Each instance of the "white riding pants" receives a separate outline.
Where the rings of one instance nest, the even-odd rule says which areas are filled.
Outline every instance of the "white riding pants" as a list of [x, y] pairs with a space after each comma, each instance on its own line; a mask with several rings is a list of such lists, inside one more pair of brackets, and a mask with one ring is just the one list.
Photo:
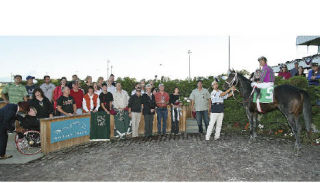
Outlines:
[[251, 85], [252, 87], [256, 86], [258, 88], [267, 88], [275, 86], [274, 85], [274, 83], [272, 82], [266, 82], [260, 83], [255, 82], [251, 83]]

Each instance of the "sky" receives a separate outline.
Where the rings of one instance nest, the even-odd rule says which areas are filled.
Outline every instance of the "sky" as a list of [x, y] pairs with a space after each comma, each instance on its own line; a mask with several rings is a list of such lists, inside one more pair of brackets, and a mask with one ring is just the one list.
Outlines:
[[[0, 81], [11, 81], [11, 74], [21, 74], [24, 79], [27, 75], [31, 75], [40, 78], [47, 74], [54, 78], [60, 78], [65, 75], [69, 80], [73, 74], [77, 74], [82, 80], [89, 74], [95, 80], [100, 76], [107, 78], [107, 60], [110, 60], [109, 69], [109, 75], [111, 72], [111, 64], [116, 77], [133, 77], [139, 80], [143, 78], [148, 79], [153, 79], [157, 74], [158, 78], [164, 76], [174, 79], [186, 79], [189, 74], [189, 59], [188, 50], [191, 50], [190, 60], [191, 66], [191, 77], [200, 76], [216, 76], [227, 72], [228, 66], [228, 36], [0, 36], [0, 61], [3, 68], [7, 68], [0, 73]], [[295, 42], [296, 37], [292, 36], [230, 36], [231, 68], [238, 70], [245, 69], [251, 72], [255, 70], [258, 66], [257, 58], [262, 55], [266, 56], [269, 61], [269, 65], [273, 65], [304, 56], [316, 53], [317, 49], [309, 47], [308, 53], [306, 46], [302, 46], [296, 47]]]
[[317, 53], [317, 48], [304, 46], [296, 47], [296, 36], [307, 35], [319, 35], [320, 25], [318, 21], [319, 13], [319, 0], [291, 1], [267, 0], [227, 0], [223, 1], [213, 0], [164, 0], [160, 1], [152, 0], [67, 0], [57, 0], [53, 1], [45, 0], [11, 0], [9, 1], [0, 1], [0, 81], [10, 81], [11, 74], [21, 74], [24, 80], [27, 75], [33, 75], [41, 79], [46, 73], [55, 79], [65, 76], [70, 80], [72, 75], [77, 74], [82, 80], [89, 74], [95, 80], [100, 76], [107, 77], [107, 59], [111, 62], [116, 77], [134, 77], [139, 80], [143, 78], [148, 79], [153, 79], [155, 75], [169, 77], [173, 79], [184, 79], [188, 77], [189, 68], [188, 64], [189, 60], [187, 52], [191, 49], [191, 77], [200, 76], [215, 76], [227, 72], [228, 64], [228, 34], [231, 38], [231, 68], [238, 70], [245, 69], [251, 72], [258, 67], [257, 58], [263, 55], [267, 57], [270, 66]]

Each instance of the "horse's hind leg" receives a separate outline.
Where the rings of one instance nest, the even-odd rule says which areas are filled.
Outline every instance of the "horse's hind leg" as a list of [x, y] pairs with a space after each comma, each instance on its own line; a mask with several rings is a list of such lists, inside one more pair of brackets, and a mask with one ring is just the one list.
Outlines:
[[301, 127], [298, 121], [299, 118], [295, 116], [292, 114], [288, 114], [288, 122], [291, 128], [296, 140], [294, 150], [298, 153], [301, 148], [300, 139], [300, 135]]
[[300, 138], [301, 132], [301, 126], [299, 122], [299, 116], [294, 116], [294, 119], [296, 127], [296, 141], [295, 146], [296, 150], [300, 150], [301, 148]]

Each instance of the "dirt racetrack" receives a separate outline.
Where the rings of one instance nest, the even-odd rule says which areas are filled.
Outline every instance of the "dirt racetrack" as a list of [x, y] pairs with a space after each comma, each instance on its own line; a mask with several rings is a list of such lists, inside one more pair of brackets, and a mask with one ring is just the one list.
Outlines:
[[204, 136], [197, 134], [187, 134], [186, 136], [182, 135], [176, 136], [171, 135], [161, 136], [156, 136], [148, 139], [142, 138], [108, 142], [95, 142], [55, 152], [27, 164], [21, 165], [1, 165], [0, 170], [0, 180], [3, 181], [320, 181], [320, 146], [314, 146], [304, 145], [300, 157], [295, 156], [293, 152], [293, 141], [285, 139], [275, 139], [268, 137], [258, 137], [257, 143], [249, 144], [247, 135], [233, 134], [222, 134], [218, 141], [211, 140], [207, 143], [204, 139]]

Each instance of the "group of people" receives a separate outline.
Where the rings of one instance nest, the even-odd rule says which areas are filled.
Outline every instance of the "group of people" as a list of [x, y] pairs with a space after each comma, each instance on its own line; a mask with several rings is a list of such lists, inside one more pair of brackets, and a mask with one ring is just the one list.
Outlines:
[[[68, 82], [66, 78], [62, 77], [58, 86], [55, 86], [51, 81], [50, 76], [44, 76], [44, 83], [37, 87], [33, 82], [34, 77], [29, 75], [26, 79], [27, 83], [26, 86], [22, 85], [22, 79], [21, 75], [14, 75], [14, 83], [6, 85], [3, 89], [1, 93], [3, 100], [7, 103], [17, 104], [18, 102], [25, 101], [30, 105], [30, 109], [37, 119], [33, 126], [27, 125], [23, 126], [24, 128], [38, 130], [40, 125], [39, 119], [44, 118], [51, 118], [54, 116], [66, 116], [79, 115], [85, 113], [103, 111], [109, 114], [114, 114], [120, 111], [127, 111], [132, 121], [132, 137], [138, 136], [138, 129], [142, 114], [144, 115], [145, 125], [145, 136], [152, 136], [154, 114], [157, 113], [158, 125], [158, 134], [166, 134], [166, 124], [168, 113], [168, 104], [172, 108], [172, 133], [179, 134], [179, 127], [178, 123], [180, 118], [181, 108], [179, 89], [175, 88], [174, 92], [170, 95], [166, 92], [163, 84], [159, 84], [159, 90], [155, 89], [154, 85], [152, 80], [145, 86], [145, 80], [141, 80], [135, 87], [130, 96], [127, 91], [123, 90], [121, 84], [114, 81], [114, 77], [113, 73], [105, 83], [103, 78], [99, 77], [97, 82], [92, 82], [92, 77], [88, 75], [85, 79], [85, 84], [81, 86], [77, 75], [72, 75], [72, 81]], [[162, 121], [162, 130], [161, 128]]]
[[[44, 118], [51, 118], [54, 116], [69, 116], [101, 111], [114, 115], [125, 110], [132, 121], [132, 137], [137, 137], [140, 120], [142, 114], [144, 116], [145, 128], [145, 137], [152, 137], [153, 121], [155, 113], [157, 114], [157, 130], [159, 135], [166, 135], [168, 112], [169, 108], [171, 111], [171, 132], [175, 134], [179, 134], [179, 123], [181, 112], [181, 106], [179, 90], [177, 86], [170, 95], [165, 91], [165, 87], [161, 82], [156, 90], [152, 80], [146, 86], [144, 79], [137, 84], [129, 96], [127, 91], [122, 89], [121, 83], [116, 83], [112, 73], [106, 83], [102, 77], [99, 77], [97, 82], [92, 82], [92, 77], [88, 75], [85, 79], [85, 84], [81, 86], [77, 75], [72, 75], [72, 81], [68, 82], [66, 78], [62, 77], [58, 86], [51, 83], [50, 76], [44, 76], [44, 83], [38, 87], [33, 83], [34, 77], [30, 76], [26, 77], [27, 82], [26, 86], [21, 84], [22, 80], [21, 75], [14, 75], [14, 83], [6, 85], [2, 90], [1, 95], [4, 101], [9, 104], [0, 110], [0, 159], [10, 158], [5, 153], [7, 138], [7, 131], [14, 128], [12, 125], [17, 116], [17, 111], [24, 111], [27, 115], [23, 117], [18, 117], [24, 128], [38, 130], [40, 126], [39, 119]], [[236, 87], [231, 87], [224, 92], [218, 89], [220, 87], [216, 78], [212, 83], [212, 90], [211, 94], [202, 85], [202, 80], [197, 81], [197, 88], [193, 90], [189, 97], [191, 101], [191, 107], [198, 124], [199, 133], [204, 133], [202, 122], [203, 120], [206, 130], [205, 139], [209, 140], [216, 123], [214, 138], [217, 141], [220, 137], [221, 128], [224, 115], [224, 100], [231, 96]], [[252, 86], [259, 88], [265, 88], [273, 86], [275, 78], [274, 73], [271, 67], [267, 65], [267, 59], [261, 56], [258, 60], [260, 64], [260, 72]], [[314, 62], [308, 76], [309, 85], [319, 85], [320, 74], [318, 65]], [[303, 73], [303, 68], [296, 63], [290, 74], [284, 66], [280, 75], [287, 79], [292, 76], [305, 76]], [[30, 123], [33, 119], [35, 123]]]
[[[289, 71], [287, 67], [285, 64], [280, 67], [281, 71], [278, 74], [278, 76], [283, 77], [283, 79], [289, 79], [294, 76], [299, 76], [306, 77], [306, 74], [304, 73], [304, 69], [301, 65], [300, 67], [298, 62], [295, 62], [294, 64], [294, 68]], [[309, 83], [309, 85], [314, 85], [319, 86], [319, 83], [320, 75], [318, 63], [315, 62], [311, 64], [311, 68], [308, 72], [308, 76], [307, 79]]]

